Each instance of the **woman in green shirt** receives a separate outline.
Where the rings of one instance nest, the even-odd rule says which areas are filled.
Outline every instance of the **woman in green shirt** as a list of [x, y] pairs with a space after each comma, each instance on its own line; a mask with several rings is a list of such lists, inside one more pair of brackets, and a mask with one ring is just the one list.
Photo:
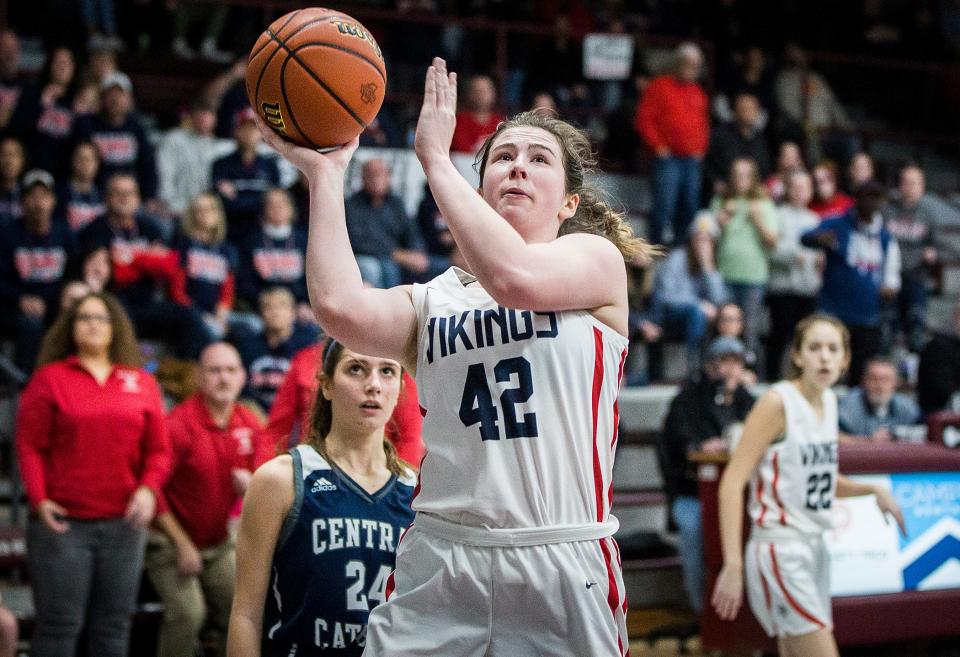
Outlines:
[[775, 207], [761, 182], [755, 161], [749, 158], [737, 158], [732, 162], [726, 191], [712, 201], [711, 208], [719, 230], [717, 249], [717, 267], [727, 287], [729, 298], [740, 306], [745, 316], [744, 341], [749, 350], [756, 354], [758, 328], [766, 286], [769, 276], [769, 252], [777, 243], [777, 221]]

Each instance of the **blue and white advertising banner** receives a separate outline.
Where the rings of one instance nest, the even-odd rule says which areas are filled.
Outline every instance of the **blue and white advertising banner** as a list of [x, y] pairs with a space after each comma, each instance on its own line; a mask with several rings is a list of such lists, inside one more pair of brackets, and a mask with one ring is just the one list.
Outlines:
[[893, 521], [884, 518], [872, 497], [835, 499], [835, 528], [825, 535], [831, 558], [831, 589], [834, 596], [864, 595], [917, 590], [960, 588], [960, 472], [932, 472], [851, 476], [852, 480], [881, 485], [892, 491], [904, 514], [907, 532], [905, 537], [900, 534]]

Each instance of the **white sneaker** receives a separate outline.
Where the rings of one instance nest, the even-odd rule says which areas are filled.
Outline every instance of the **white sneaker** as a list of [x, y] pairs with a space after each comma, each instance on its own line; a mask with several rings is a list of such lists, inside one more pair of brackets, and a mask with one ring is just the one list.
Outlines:
[[172, 42], [171, 49], [174, 55], [181, 59], [188, 60], [192, 60], [196, 58], [196, 52], [187, 44], [186, 40], [181, 37], [178, 37]]
[[209, 61], [220, 63], [228, 63], [234, 60], [233, 54], [218, 49], [215, 41], [211, 38], [205, 38], [202, 44], [200, 51], [201, 57]]

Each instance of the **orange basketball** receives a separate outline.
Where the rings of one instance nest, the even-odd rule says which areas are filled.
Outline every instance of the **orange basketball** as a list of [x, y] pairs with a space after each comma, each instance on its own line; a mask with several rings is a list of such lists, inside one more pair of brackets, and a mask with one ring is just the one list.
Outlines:
[[353, 140], [375, 118], [382, 104], [386, 87], [386, 71], [381, 51], [374, 38], [358, 21], [343, 13], [323, 8], [306, 8], [293, 11], [275, 20], [257, 40], [249, 56], [246, 77], [246, 89], [252, 107], [277, 133], [298, 144], [317, 149], [336, 147]]

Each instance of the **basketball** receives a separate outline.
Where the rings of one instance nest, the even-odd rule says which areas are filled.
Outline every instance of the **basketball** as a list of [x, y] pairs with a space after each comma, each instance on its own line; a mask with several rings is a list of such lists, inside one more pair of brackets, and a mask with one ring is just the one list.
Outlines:
[[246, 89], [251, 106], [278, 134], [300, 145], [316, 149], [335, 148], [352, 140], [375, 118], [382, 104], [386, 88], [386, 71], [381, 50], [372, 35], [358, 21], [343, 13], [323, 8], [306, 8], [293, 11], [275, 20], [257, 40], [250, 53], [246, 75]]

